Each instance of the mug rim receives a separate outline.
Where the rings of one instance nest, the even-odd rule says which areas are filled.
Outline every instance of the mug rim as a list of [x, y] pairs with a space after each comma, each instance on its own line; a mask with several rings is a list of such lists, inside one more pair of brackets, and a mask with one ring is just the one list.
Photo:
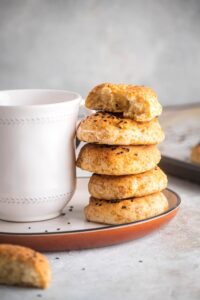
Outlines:
[[37, 108], [35, 109], [47, 107], [51, 108], [54, 106], [59, 106], [68, 105], [75, 102], [80, 103], [82, 99], [81, 95], [78, 93], [73, 91], [61, 89], [41, 89], [35, 88], [33, 89], [16, 89], [4, 90], [0, 90], [0, 96], [1, 94], [1, 93], [18, 92], [44, 92], [48, 93], [51, 92], [58, 93], [60, 92], [68, 94], [69, 95], [70, 94], [75, 97], [69, 100], [66, 100], [58, 102], [46, 103], [36, 104], [8, 105], [1, 105], [1, 101], [0, 104], [0, 109], [4, 108], [7, 109], [13, 109], [11, 108], [19, 109], [23, 108], [27, 109], [30, 108], [32, 109]]

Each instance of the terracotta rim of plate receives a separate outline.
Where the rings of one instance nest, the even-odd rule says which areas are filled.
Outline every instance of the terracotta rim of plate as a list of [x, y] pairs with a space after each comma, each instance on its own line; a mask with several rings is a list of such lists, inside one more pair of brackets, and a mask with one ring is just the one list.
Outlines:
[[88, 229], [83, 229], [70, 231], [39, 233], [0, 233], [0, 243], [10, 243], [34, 248], [35, 250], [47, 252], [53, 252], [73, 250], [78, 250], [95, 248], [109, 246], [126, 242], [142, 237], [158, 229], [163, 225], [169, 222], [176, 214], [179, 208], [181, 201], [180, 196], [176, 193], [169, 189], [165, 190], [170, 194], [167, 196], [170, 200], [170, 195], [175, 198], [171, 208], [165, 212], [157, 216], [136, 222], [118, 225], [109, 225], [105, 227], [101, 227]]
[[[167, 215], [171, 212], [179, 208], [179, 207], [181, 203], [181, 199], [179, 195], [175, 192], [172, 190], [168, 188], [165, 189], [165, 190], [170, 192], [176, 196], [177, 201], [176, 206], [175, 206], [160, 214], [146, 219], [141, 220], [128, 223], [121, 224], [117, 225], [108, 225], [96, 228], [84, 229], [75, 230], [69, 231], [63, 231], [59, 232], [55, 231], [49, 232], [44, 232], [25, 233], [14, 233], [14, 235], [26, 236], [43, 235], [53, 235], [72, 234], [81, 233], [85, 232], [104, 231], [110, 229], [118, 228], [127, 227], [138, 224], [149, 222], [150, 220], [154, 220], [159, 218], [165, 215]], [[13, 235], [13, 233], [7, 232], [0, 232], [0, 235]]]

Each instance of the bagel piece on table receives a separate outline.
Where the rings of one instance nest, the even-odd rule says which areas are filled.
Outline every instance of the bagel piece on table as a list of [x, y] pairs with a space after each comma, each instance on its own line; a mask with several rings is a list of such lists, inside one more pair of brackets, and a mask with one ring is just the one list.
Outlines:
[[7, 244], [0, 244], [0, 284], [13, 285], [27, 286], [40, 288], [44, 288], [48, 287], [51, 277], [51, 272], [49, 264], [47, 259], [44, 255], [29, 248], [15, 245]]
[[191, 161], [196, 164], [200, 164], [200, 143], [197, 144], [197, 145], [192, 148], [191, 155]]
[[122, 84], [103, 83], [93, 88], [86, 99], [85, 104], [87, 108], [95, 110], [101, 110], [109, 112], [122, 112], [124, 117], [128, 117], [133, 119], [139, 122], [144, 122], [149, 121], [156, 117], [160, 115], [162, 111], [162, 105], [158, 102], [156, 93], [149, 87], [132, 85]]

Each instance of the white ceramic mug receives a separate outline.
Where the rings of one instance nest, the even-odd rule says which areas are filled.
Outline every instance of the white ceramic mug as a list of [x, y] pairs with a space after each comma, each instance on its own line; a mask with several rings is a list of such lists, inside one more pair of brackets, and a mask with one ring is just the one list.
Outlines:
[[74, 140], [76, 123], [81, 97], [77, 93], [61, 90], [12, 90], [8, 91], [0, 91], [0, 219], [19, 222], [36, 221], [53, 218], [59, 215], [74, 193], [76, 180], [75, 173], [75, 161]]

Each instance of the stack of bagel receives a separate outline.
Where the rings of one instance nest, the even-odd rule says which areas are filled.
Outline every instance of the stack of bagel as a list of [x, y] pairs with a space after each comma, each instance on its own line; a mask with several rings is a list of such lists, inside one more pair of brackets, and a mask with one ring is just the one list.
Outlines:
[[119, 84], [104, 83], [95, 87], [89, 94], [86, 100], [85, 104], [87, 108], [98, 111], [81, 121], [77, 129], [77, 137], [82, 141], [87, 142], [80, 151], [77, 161], [77, 166], [93, 173], [90, 179], [88, 187], [91, 195], [89, 203], [85, 208], [85, 217], [89, 221], [107, 224], [117, 224], [128, 223], [152, 217], [160, 214], [168, 209], [168, 202], [162, 191], [167, 187], [167, 178], [163, 171], [157, 166], [161, 158], [160, 153], [156, 145], [164, 140], [164, 134], [157, 118], [162, 113], [162, 108], [157, 99], [157, 95], [149, 88], [142, 86]]

